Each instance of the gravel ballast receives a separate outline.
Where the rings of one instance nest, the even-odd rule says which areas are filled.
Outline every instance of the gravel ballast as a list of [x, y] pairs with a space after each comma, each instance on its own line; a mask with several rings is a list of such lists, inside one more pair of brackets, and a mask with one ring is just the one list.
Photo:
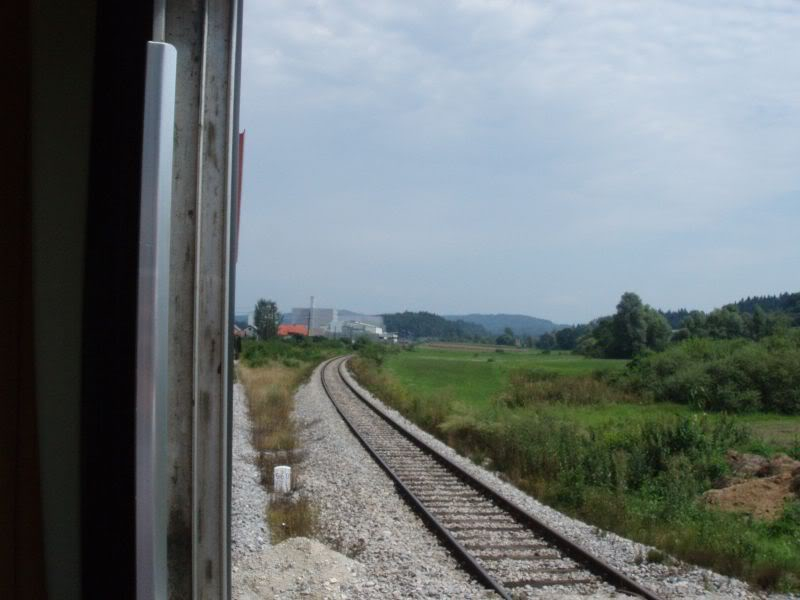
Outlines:
[[247, 403], [243, 386], [239, 383], [235, 383], [233, 389], [232, 458], [232, 472], [231, 476], [232, 490], [231, 513], [231, 558], [234, 566], [245, 555], [261, 552], [269, 543], [270, 536], [265, 518], [268, 494], [260, 482], [260, 475], [255, 463], [257, 454], [252, 445], [252, 434]]
[[336, 412], [321, 386], [318, 369], [308, 383], [301, 388], [296, 396], [296, 417], [301, 426], [301, 444], [305, 453], [301, 475], [303, 490], [318, 506], [320, 513], [320, 537], [332, 547], [348, 555], [364, 566], [368, 578], [347, 590], [352, 598], [490, 598], [495, 597], [461, 570], [455, 561], [398, 495], [392, 483], [357, 441]]

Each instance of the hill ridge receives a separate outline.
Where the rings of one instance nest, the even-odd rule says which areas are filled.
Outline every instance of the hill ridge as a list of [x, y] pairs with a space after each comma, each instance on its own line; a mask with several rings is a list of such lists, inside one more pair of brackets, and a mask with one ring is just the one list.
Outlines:
[[512, 329], [516, 335], [526, 335], [537, 336], [560, 329], [568, 325], [557, 324], [547, 319], [523, 314], [507, 313], [470, 313], [461, 315], [443, 315], [445, 319], [452, 321], [459, 320], [480, 325], [494, 335], [500, 335], [507, 326]]

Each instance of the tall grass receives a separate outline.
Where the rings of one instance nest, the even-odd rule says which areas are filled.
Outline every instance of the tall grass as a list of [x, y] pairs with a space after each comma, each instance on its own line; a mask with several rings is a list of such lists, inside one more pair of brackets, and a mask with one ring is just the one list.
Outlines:
[[260, 470], [262, 483], [269, 489], [272, 483], [272, 469], [278, 464], [289, 464], [295, 461], [293, 455], [297, 445], [297, 426], [292, 418], [294, 389], [307, 377], [309, 370], [314, 366], [288, 367], [278, 362], [271, 362], [259, 367], [239, 366], [239, 377], [245, 387], [252, 427], [253, 445], [257, 452], [257, 464]]
[[698, 497], [729, 470], [724, 458], [725, 450], [750, 444], [749, 432], [730, 418], [709, 418], [699, 414], [687, 416], [658, 416], [648, 419], [592, 427], [557, 415], [549, 407], [639, 401], [636, 396], [606, 383], [602, 377], [567, 377], [517, 371], [506, 389], [489, 409], [480, 409], [446, 396], [423, 397], [410, 393], [374, 361], [361, 356], [350, 363], [358, 380], [385, 402], [462, 453], [478, 461], [488, 459], [514, 483], [546, 503], [593, 524], [659, 548], [687, 560], [748, 581], [768, 589], [800, 590], [800, 502], [789, 503], [780, 522], [769, 524], [707, 508]]
[[[298, 445], [298, 426], [292, 416], [294, 405], [294, 394], [299, 385], [306, 380], [321, 361], [342, 352], [343, 346], [339, 342], [320, 341], [271, 340], [266, 342], [248, 342], [242, 350], [242, 360], [238, 366], [238, 376], [245, 388], [252, 427], [252, 441], [257, 454], [256, 461], [262, 483], [268, 491], [272, 491], [274, 466], [282, 465], [292, 466], [292, 488], [297, 489], [300, 478], [302, 453]], [[290, 497], [272, 497], [266, 514], [274, 544], [290, 537], [313, 535], [317, 526], [317, 509], [307, 497], [294, 495]]]
[[642, 402], [638, 395], [610, 385], [603, 378], [602, 373], [565, 377], [553, 372], [534, 369], [517, 369], [509, 373], [509, 383], [498, 400], [501, 404], [511, 407], [520, 407], [553, 404], [563, 404], [572, 406], [623, 403], [632, 404]]

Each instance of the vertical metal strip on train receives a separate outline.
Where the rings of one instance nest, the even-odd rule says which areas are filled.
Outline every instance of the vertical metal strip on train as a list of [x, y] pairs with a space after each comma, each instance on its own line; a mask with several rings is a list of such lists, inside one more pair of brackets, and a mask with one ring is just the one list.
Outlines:
[[233, 280], [232, 246], [234, 241], [237, 134], [237, 75], [241, 25], [239, 0], [164, 0], [164, 40], [178, 48], [173, 193], [170, 312], [169, 472], [168, 585], [171, 600], [229, 598], [230, 444], [230, 397], [232, 368], [230, 332]]
[[168, 43], [148, 42], [147, 54], [142, 155], [136, 347], [136, 596], [138, 600], [167, 597], [167, 475], [166, 471], [167, 413], [168, 319], [173, 146], [176, 70], [176, 49]]

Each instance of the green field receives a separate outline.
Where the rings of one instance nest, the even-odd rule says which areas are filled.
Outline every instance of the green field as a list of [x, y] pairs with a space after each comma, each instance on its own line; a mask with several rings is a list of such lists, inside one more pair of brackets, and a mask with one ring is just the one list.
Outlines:
[[[478, 410], [490, 409], [494, 400], [507, 386], [510, 372], [517, 369], [533, 369], [567, 375], [590, 375], [595, 372], [625, 369], [626, 360], [589, 358], [567, 352], [557, 351], [547, 353], [537, 350], [522, 350], [498, 352], [494, 346], [481, 347], [474, 345], [443, 344], [432, 346], [417, 346], [414, 351], [389, 354], [383, 367], [409, 392], [424, 397], [443, 395], [452, 400], [465, 403]], [[544, 409], [552, 416], [571, 420], [585, 426], [606, 425], [613, 423], [643, 421], [666, 416], [687, 416], [695, 413], [688, 405], [649, 402], [632, 404], [624, 403], [582, 406], [548, 406]], [[773, 451], [786, 451], [800, 446], [800, 416], [756, 413], [735, 416], [736, 421], [749, 426], [755, 437]], [[719, 418], [718, 414], [709, 414], [709, 419]]]
[[386, 368], [410, 390], [424, 395], [444, 392], [452, 394], [455, 398], [478, 407], [490, 405], [491, 401], [506, 385], [510, 371], [521, 368], [534, 368], [566, 375], [585, 375], [599, 370], [622, 369], [627, 361], [588, 358], [565, 352], [544, 353], [537, 350], [497, 352], [492, 346], [482, 352], [477, 346], [466, 346], [461, 351], [456, 344], [448, 344], [447, 349], [419, 346], [412, 352], [405, 352], [389, 355], [385, 364]]

